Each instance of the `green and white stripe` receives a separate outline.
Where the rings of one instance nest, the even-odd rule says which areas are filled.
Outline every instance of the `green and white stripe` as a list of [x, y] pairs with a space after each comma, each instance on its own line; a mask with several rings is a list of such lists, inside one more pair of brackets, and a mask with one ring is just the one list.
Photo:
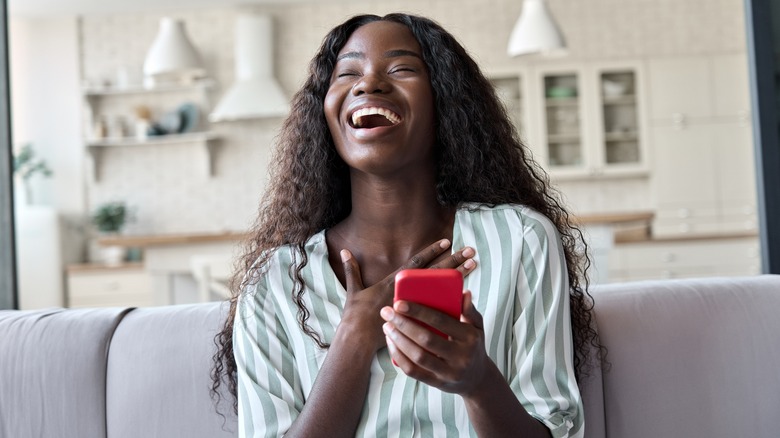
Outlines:
[[[490, 207], [468, 204], [458, 209], [453, 234], [453, 249], [469, 246], [476, 248], [478, 268], [466, 278], [465, 287], [472, 291], [477, 308], [483, 316], [487, 350], [526, 410], [549, 427], [554, 437], [582, 437], [584, 433], [582, 402], [574, 377], [568, 288], [565, 261], [558, 233], [548, 218], [526, 207], [514, 205]], [[290, 297], [293, 286], [289, 271], [294, 256], [290, 247], [283, 247], [274, 253], [265, 275], [241, 297], [234, 326], [234, 351], [238, 367], [239, 437], [270, 437], [283, 435], [300, 412], [327, 354], [299, 329], [297, 318], [297, 307]], [[369, 389], [356, 437], [476, 437], [462, 400], [458, 395], [445, 393], [408, 377], [392, 365], [386, 349], [382, 349], [372, 363]], [[347, 294], [330, 267], [324, 230], [311, 237], [305, 247], [309, 260], [302, 272], [306, 287], [305, 302], [311, 313], [309, 324], [326, 342], [330, 342], [340, 319]]]

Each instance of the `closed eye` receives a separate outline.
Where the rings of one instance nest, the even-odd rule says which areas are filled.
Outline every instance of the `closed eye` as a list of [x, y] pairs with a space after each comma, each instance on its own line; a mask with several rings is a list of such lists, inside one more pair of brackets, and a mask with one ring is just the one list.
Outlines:
[[390, 71], [391, 75], [392, 73], [403, 72], [415, 72], [416, 70], [410, 67], [399, 67]]

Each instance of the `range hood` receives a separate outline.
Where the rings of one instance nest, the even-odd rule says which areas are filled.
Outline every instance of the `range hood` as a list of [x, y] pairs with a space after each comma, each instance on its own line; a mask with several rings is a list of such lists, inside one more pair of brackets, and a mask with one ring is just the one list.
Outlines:
[[224, 95], [209, 117], [212, 122], [228, 121], [257, 118], [285, 116], [289, 109], [289, 100], [273, 76], [273, 61], [272, 22], [270, 17], [252, 14], [245, 14], [237, 16], [235, 34], [235, 59], [236, 81]]

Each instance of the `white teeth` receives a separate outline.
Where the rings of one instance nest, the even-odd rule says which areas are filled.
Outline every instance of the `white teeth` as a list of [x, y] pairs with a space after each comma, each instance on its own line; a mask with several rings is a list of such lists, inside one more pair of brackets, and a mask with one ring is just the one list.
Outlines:
[[363, 108], [356, 111], [352, 114], [352, 122], [354, 126], [359, 127], [362, 125], [361, 119], [365, 116], [372, 115], [381, 115], [388, 119], [393, 125], [397, 124], [401, 121], [400, 117], [388, 109], [376, 107], [369, 107], [367, 108]]

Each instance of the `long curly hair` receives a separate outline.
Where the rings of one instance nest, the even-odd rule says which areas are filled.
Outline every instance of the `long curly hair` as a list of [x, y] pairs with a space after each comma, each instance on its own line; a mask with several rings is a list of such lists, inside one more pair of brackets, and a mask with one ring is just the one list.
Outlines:
[[300, 328], [322, 347], [327, 347], [307, 323], [310, 314], [304, 303], [304, 285], [300, 273], [307, 261], [304, 245], [311, 235], [335, 225], [346, 217], [351, 209], [349, 169], [337, 154], [325, 117], [323, 105], [338, 54], [354, 31], [365, 24], [381, 20], [399, 23], [409, 28], [421, 46], [423, 59], [428, 67], [437, 113], [435, 154], [437, 159], [437, 197], [440, 205], [454, 207], [465, 202], [493, 205], [506, 203], [523, 204], [543, 214], [553, 222], [561, 236], [567, 265], [575, 355], [574, 364], [578, 379], [587, 373], [591, 347], [602, 350], [592, 323], [592, 298], [588, 293], [587, 270], [590, 264], [582, 234], [572, 222], [548, 176], [534, 160], [520, 139], [493, 87], [472, 58], [453, 36], [432, 20], [417, 16], [396, 13], [383, 16], [363, 15], [352, 17], [329, 32], [310, 64], [308, 79], [292, 99], [290, 114], [282, 125], [272, 166], [270, 184], [261, 202], [257, 219], [251, 230], [231, 284], [233, 292], [229, 313], [222, 329], [215, 338], [218, 349], [213, 358], [212, 379], [212, 395], [219, 401], [219, 385], [226, 383], [236, 405], [236, 366], [232, 347], [233, 324], [240, 293], [260, 277], [274, 249], [284, 245], [292, 247], [297, 255], [292, 269], [295, 285], [292, 296], [297, 305]]

